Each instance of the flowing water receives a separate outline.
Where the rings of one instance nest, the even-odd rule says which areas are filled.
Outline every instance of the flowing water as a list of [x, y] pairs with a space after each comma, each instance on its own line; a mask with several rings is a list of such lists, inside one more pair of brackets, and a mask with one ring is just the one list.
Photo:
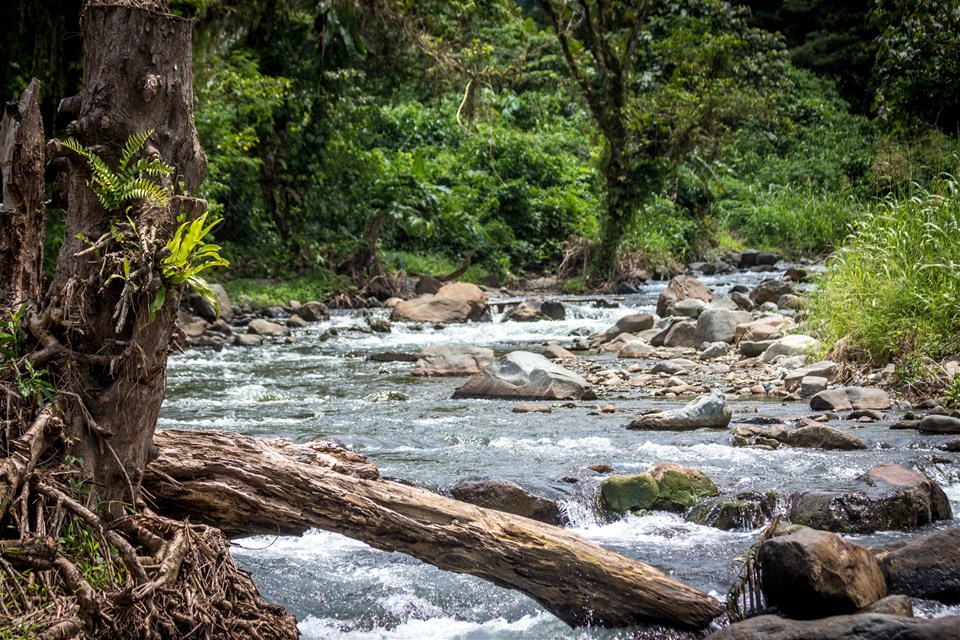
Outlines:
[[[727, 432], [639, 432], [623, 428], [632, 416], [650, 407], [672, 408], [685, 402], [615, 394], [601, 402], [616, 406], [616, 414], [600, 414], [598, 401], [555, 405], [553, 414], [512, 414], [513, 401], [450, 400], [461, 379], [426, 379], [410, 377], [411, 363], [376, 363], [366, 357], [380, 351], [416, 352], [428, 344], [466, 344], [493, 348], [498, 354], [519, 348], [534, 351], [550, 340], [569, 341], [571, 332], [604, 330], [624, 314], [651, 312], [663, 283], [650, 283], [638, 294], [621, 300], [619, 309], [599, 309], [585, 303], [567, 303], [567, 320], [535, 323], [496, 322], [432, 328], [395, 323], [389, 335], [350, 330], [365, 324], [361, 313], [344, 313], [295, 333], [293, 341], [250, 349], [230, 347], [220, 352], [191, 350], [171, 358], [167, 394], [159, 428], [227, 429], [254, 436], [290, 438], [299, 442], [327, 438], [371, 458], [385, 475], [437, 490], [468, 476], [486, 476], [515, 481], [535, 493], [559, 499], [571, 519], [570, 529], [623, 555], [641, 560], [722, 599], [736, 578], [739, 557], [754, 541], [758, 531], [727, 532], [688, 523], [679, 515], [663, 513], [614, 519], [604, 517], [594, 503], [599, 480], [585, 466], [604, 463], [626, 473], [642, 471], [655, 462], [674, 462], [704, 470], [724, 492], [752, 489], [786, 495], [797, 489], [840, 487], [879, 462], [918, 466], [943, 486], [956, 512], [960, 510], [959, 456], [932, 449], [944, 439], [888, 429], [890, 420], [869, 425], [854, 433], [871, 446], [863, 451], [833, 452], [793, 449], [766, 451], [730, 447]], [[379, 551], [340, 535], [314, 531], [300, 538], [258, 537], [239, 540], [234, 555], [253, 575], [268, 601], [281, 603], [297, 616], [304, 638], [392, 639], [583, 638], [636, 638], [636, 630], [570, 629], [528, 597], [475, 578], [445, 572], [401, 554]], [[755, 406], [761, 416], [784, 418], [812, 413], [806, 404], [747, 399], [731, 401], [735, 411]], [[721, 296], [734, 284], [755, 285], [760, 275], [745, 274], [702, 279]], [[852, 539], [866, 545], [919, 535], [884, 532]], [[919, 603], [924, 615], [943, 615], [945, 608]], [[333, 326], [340, 334], [324, 341], [321, 336]], [[668, 631], [650, 637], [671, 638]]]

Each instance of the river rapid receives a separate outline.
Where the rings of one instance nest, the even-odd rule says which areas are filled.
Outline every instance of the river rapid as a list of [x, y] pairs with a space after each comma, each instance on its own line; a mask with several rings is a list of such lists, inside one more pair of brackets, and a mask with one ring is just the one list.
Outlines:
[[[888, 462], [917, 467], [942, 485], [956, 513], [960, 510], [959, 456], [932, 448], [947, 438], [888, 429], [898, 412], [854, 432], [870, 448], [851, 452], [784, 449], [769, 451], [730, 447], [727, 431], [664, 432], [630, 431], [623, 426], [644, 408], [676, 408], [687, 401], [647, 397], [625, 390], [598, 401], [554, 404], [552, 414], [512, 414], [513, 401], [453, 400], [449, 396], [464, 379], [412, 378], [410, 362], [377, 363], [366, 358], [382, 351], [413, 352], [432, 344], [463, 344], [490, 347], [500, 354], [517, 349], [537, 351], [550, 340], [569, 342], [572, 331], [602, 331], [627, 314], [652, 311], [663, 283], [648, 283], [639, 294], [621, 298], [619, 308], [597, 308], [588, 303], [566, 303], [566, 320], [533, 323], [495, 322], [433, 328], [394, 323], [391, 334], [351, 331], [365, 323], [361, 312], [335, 313], [331, 320], [294, 331], [293, 340], [251, 348], [229, 347], [220, 352], [191, 349], [170, 358], [167, 393], [159, 428], [224, 429], [255, 436], [332, 440], [372, 459], [384, 475], [437, 491], [471, 475], [511, 480], [538, 494], [559, 499], [571, 521], [569, 529], [618, 553], [646, 562], [722, 600], [736, 578], [739, 557], [755, 541], [758, 531], [723, 531], [686, 522], [681, 515], [662, 513], [621, 518], [605, 517], [595, 504], [600, 477], [584, 467], [608, 463], [620, 473], [637, 473], [657, 462], [675, 462], [702, 470], [726, 493], [748, 489], [776, 492], [783, 497], [798, 489], [839, 488], [878, 463]], [[336, 534], [313, 531], [300, 538], [262, 536], [235, 541], [234, 557], [253, 575], [267, 601], [281, 603], [297, 616], [304, 639], [339, 638], [347, 639], [672, 638], [671, 631], [655, 631], [638, 636], [638, 630], [570, 629], [528, 597], [472, 577], [444, 572], [402, 554], [383, 552]], [[782, 419], [813, 413], [806, 403], [731, 398], [733, 412], [757, 408], [757, 415]], [[771, 274], [742, 274], [702, 278], [715, 294], [724, 295], [733, 284], [753, 285]], [[850, 538], [863, 545], [916, 537], [935, 528], [913, 532], [887, 532]], [[960, 608], [917, 602], [918, 615], [960, 614]], [[616, 413], [600, 413], [601, 405], [614, 405]], [[588, 356], [615, 364], [612, 355]], [[322, 340], [331, 327], [339, 334]], [[957, 526], [955, 520], [934, 527]]]

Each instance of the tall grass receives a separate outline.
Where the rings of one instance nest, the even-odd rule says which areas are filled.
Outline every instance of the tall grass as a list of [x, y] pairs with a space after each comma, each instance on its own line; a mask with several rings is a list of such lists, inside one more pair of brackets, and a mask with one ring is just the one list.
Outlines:
[[920, 355], [936, 359], [960, 353], [960, 184], [955, 176], [946, 176], [926, 187], [918, 187], [911, 197], [888, 198], [877, 203], [857, 220], [846, 245], [833, 256], [811, 302], [810, 324], [828, 341], [846, 340], [847, 351], [859, 359], [879, 364], [904, 361]]

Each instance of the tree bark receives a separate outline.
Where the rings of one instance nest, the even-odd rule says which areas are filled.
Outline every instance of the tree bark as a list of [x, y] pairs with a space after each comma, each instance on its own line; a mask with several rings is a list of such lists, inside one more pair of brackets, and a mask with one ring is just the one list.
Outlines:
[[651, 623], [687, 629], [702, 629], [723, 610], [719, 602], [649, 566], [617, 555], [566, 531], [525, 518], [467, 504], [403, 484], [377, 479], [376, 468], [362, 457], [327, 444], [298, 445], [252, 438], [225, 432], [161, 430], [154, 436], [161, 455], [148, 467], [143, 485], [163, 513], [215, 525], [230, 535], [273, 534], [300, 534], [312, 527], [340, 533], [380, 549], [402, 552], [446, 570], [469, 574], [527, 594], [570, 625], [626, 626]]
[[[70, 154], [66, 176], [67, 214], [65, 240], [42, 312], [31, 323], [35, 335], [53, 352], [61, 351], [51, 368], [61, 379], [60, 405], [64, 410], [71, 453], [82, 458], [100, 499], [112, 503], [111, 511], [119, 512], [119, 501], [135, 503], [165, 387], [166, 360], [180, 294], [167, 284], [166, 303], [154, 314], [148, 310], [162, 284], [159, 267], [166, 241], [172, 236], [179, 214], [191, 219], [202, 213], [204, 202], [191, 197], [202, 179], [206, 163], [193, 123], [191, 25], [188, 20], [135, 6], [133, 1], [122, 4], [86, 4], [82, 16], [84, 47], [84, 92], [63, 102], [79, 114], [67, 129], [81, 144], [97, 153], [113, 167], [131, 133], [154, 130], [143, 152], [176, 167], [171, 186], [178, 194], [167, 207], [134, 203], [124, 212], [106, 212], [87, 183], [88, 170], [84, 159]], [[134, 259], [143, 267], [130, 276], [109, 278]], [[106, 237], [106, 246], [93, 252], [90, 243]], [[115, 229], [129, 223], [122, 241]], [[149, 5], [165, 10], [165, 3], [157, 1]], [[142, 247], [129, 248], [134, 237]]]
[[0, 170], [2, 174], [2, 204], [0, 208], [0, 299], [0, 310], [9, 310], [28, 300], [40, 298], [43, 273], [43, 245], [45, 229], [44, 186], [44, 134], [38, 99], [40, 83], [35, 77], [18, 100], [7, 103], [0, 127]]

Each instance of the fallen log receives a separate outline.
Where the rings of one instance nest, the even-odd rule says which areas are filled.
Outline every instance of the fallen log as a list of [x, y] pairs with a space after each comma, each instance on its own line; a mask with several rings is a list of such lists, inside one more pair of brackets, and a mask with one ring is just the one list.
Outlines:
[[446, 570], [467, 573], [526, 594], [571, 626], [595, 625], [616, 627], [658, 623], [682, 629], [703, 629], [723, 610], [720, 603], [698, 590], [670, 578], [658, 570], [616, 554], [567, 531], [529, 519], [456, 501], [430, 492], [379, 478], [374, 466], [363, 457], [326, 443], [294, 444], [287, 441], [256, 439], [228, 432], [161, 430], [154, 437], [160, 456], [148, 466], [142, 485], [161, 513], [212, 524], [232, 536], [260, 534], [299, 535], [311, 527], [339, 533], [384, 550], [402, 552]]

